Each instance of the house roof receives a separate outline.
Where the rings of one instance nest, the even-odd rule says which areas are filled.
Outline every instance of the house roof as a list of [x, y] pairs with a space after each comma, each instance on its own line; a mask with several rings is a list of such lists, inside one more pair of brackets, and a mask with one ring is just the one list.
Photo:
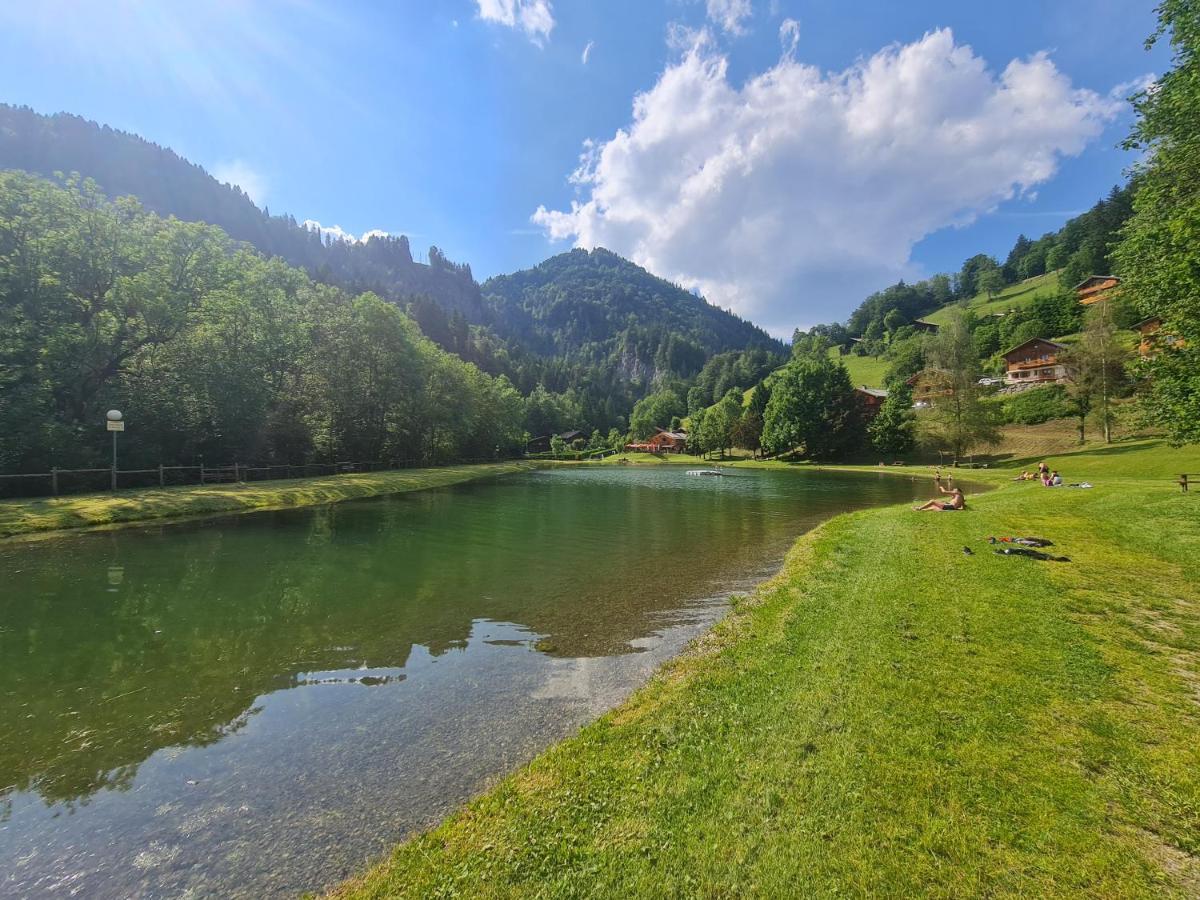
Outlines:
[[856, 391], [878, 398], [884, 399], [889, 395], [887, 390], [872, 388], [863, 385], [855, 388]]
[[1024, 342], [1015, 346], [1007, 351], [1004, 352], [1000, 355], [1006, 357], [1032, 343], [1039, 342], [1044, 343], [1059, 349], [1069, 349], [1066, 345], [1042, 338], [1032, 338]]
[[676, 440], [686, 440], [688, 435], [684, 432], [676, 432], [660, 429], [657, 433]]
[[1161, 325], [1162, 320], [1160, 316], [1150, 316], [1130, 326], [1133, 329], [1139, 329], [1153, 323], [1158, 323]]
[[915, 385], [918, 380], [923, 377], [936, 376], [944, 376], [948, 375], [948, 370], [936, 367], [928, 367], [913, 374], [906, 380], [906, 384]]
[[1114, 276], [1110, 276], [1090, 275], [1078, 284], [1072, 289], [1078, 291], [1090, 283], [1096, 281], [1112, 281], [1118, 284], [1121, 282], [1121, 278]]
[[911, 323], [913, 327], [919, 328], [930, 329], [937, 331], [939, 327], [936, 323], [929, 322], [922, 319], [916, 319]]
[[585, 433], [578, 430], [571, 430], [559, 434], [558, 437], [565, 441], [572, 441], [579, 438], [585, 438], [589, 436]]

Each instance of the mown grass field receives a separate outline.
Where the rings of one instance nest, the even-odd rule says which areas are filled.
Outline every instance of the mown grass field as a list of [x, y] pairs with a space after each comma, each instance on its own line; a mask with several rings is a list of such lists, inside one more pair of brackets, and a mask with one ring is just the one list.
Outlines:
[[202, 486], [183, 486], [41, 499], [0, 501], [0, 538], [69, 529], [95, 527], [155, 519], [171, 519], [198, 515], [314, 505], [349, 499], [444, 486], [482, 477], [529, 469], [528, 463], [497, 463], [371, 473], [359, 473], [316, 478]]
[[[1071, 480], [1090, 480], [1094, 490], [1056, 489], [1009, 481], [1017, 468], [972, 471], [968, 477], [1000, 485], [959, 513], [916, 513], [904, 506], [844, 515], [799, 540], [777, 578], [740, 602], [722, 623], [624, 704], [505, 780], [440, 826], [402, 845], [391, 858], [338, 892], [341, 897], [924, 896], [1194, 897], [1200, 895], [1200, 493], [1182, 494], [1171, 480], [1178, 471], [1200, 471], [1200, 450], [1170, 450], [1155, 440], [1050, 456]], [[987, 537], [1030, 534], [1049, 538], [1069, 564], [994, 555]]]

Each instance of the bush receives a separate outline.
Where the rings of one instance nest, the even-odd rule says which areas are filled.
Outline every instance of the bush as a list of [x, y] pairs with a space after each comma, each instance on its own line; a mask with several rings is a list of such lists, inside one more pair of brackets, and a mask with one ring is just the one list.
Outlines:
[[1004, 422], [1011, 424], [1031, 425], [1069, 416], [1072, 411], [1065, 389], [1058, 384], [1031, 389], [1006, 397], [1003, 403]]

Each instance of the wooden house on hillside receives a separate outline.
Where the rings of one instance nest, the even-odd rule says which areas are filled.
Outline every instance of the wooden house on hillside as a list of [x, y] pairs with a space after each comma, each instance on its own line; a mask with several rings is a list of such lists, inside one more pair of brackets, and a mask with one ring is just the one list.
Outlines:
[[917, 332], [934, 334], [938, 332], [939, 327], [937, 324], [920, 319], [916, 319], [911, 323], [911, 327]]
[[1163, 333], [1162, 328], [1163, 323], [1161, 317], [1153, 316], [1134, 324], [1132, 328], [1139, 332], [1140, 337], [1138, 350], [1140, 356], [1144, 358], [1156, 355], [1165, 349], [1183, 346], [1184, 342], [1174, 335]]
[[862, 385], [854, 389], [861, 402], [866, 418], [870, 419], [877, 415], [888, 394], [886, 390], [872, 388]]
[[924, 408], [930, 406], [935, 399], [952, 395], [954, 391], [949, 375], [945, 370], [933, 368], [920, 371], [909, 378], [905, 381], [913, 390], [913, 406], [917, 408]]
[[1068, 349], [1065, 345], [1039, 338], [1034, 338], [1023, 343], [1002, 354], [1006, 364], [1006, 376], [1005, 380], [1007, 385], [1019, 385], [1045, 383], [1060, 383], [1066, 380], [1069, 374], [1064, 358], [1064, 352]]
[[1115, 294], [1120, 284], [1120, 278], [1113, 276], [1103, 276], [1091, 275], [1073, 288], [1081, 305], [1090, 305], [1102, 301]]

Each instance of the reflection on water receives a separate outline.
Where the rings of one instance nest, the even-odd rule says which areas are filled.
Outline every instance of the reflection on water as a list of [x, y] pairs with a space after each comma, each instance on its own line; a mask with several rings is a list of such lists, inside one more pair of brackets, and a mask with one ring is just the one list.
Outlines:
[[759, 472], [702, 480], [667, 467], [643, 470], [604, 468], [533, 473], [435, 491], [330, 506], [0, 546], [0, 707], [5, 725], [0, 754], [0, 895], [162, 896], [186, 893], [261, 896], [320, 889], [351, 873], [405, 834], [435, 820], [470, 794], [619, 701], [724, 610], [724, 597], [773, 569], [796, 534], [839, 510], [923, 496], [929, 486], [895, 478]]

